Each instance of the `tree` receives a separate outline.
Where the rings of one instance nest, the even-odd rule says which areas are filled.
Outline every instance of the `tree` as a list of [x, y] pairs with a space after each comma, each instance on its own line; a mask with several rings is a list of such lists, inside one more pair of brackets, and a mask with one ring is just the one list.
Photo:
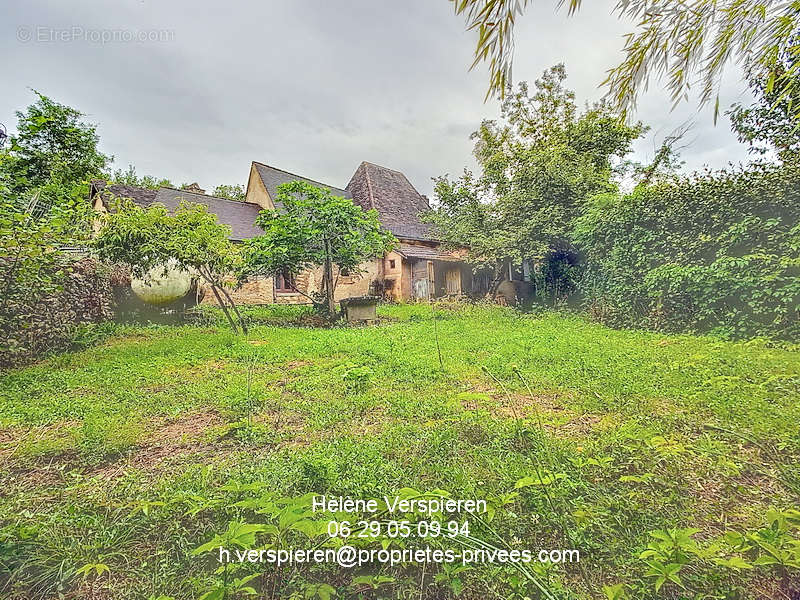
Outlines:
[[[143, 208], [128, 200], [118, 203], [111, 212], [103, 215], [104, 223], [93, 243], [101, 259], [129, 266], [134, 277], [146, 279], [161, 267], [166, 271], [169, 264], [198, 275], [209, 285], [233, 330], [247, 332], [247, 326], [227, 289], [229, 285], [226, 280], [241, 270], [241, 255], [229, 238], [231, 231], [229, 227], [216, 222], [216, 218], [204, 205], [182, 202], [171, 216], [163, 205], [156, 204]], [[236, 315], [238, 324], [234, 321], [231, 311]]]
[[685, 122], [668, 133], [655, 148], [653, 158], [648, 164], [630, 161], [634, 178], [637, 182], [637, 186], [645, 187], [655, 183], [674, 181], [685, 162], [680, 159], [680, 151], [689, 146], [691, 142], [682, 142], [693, 126], [692, 122]]
[[729, 113], [732, 123], [732, 127], [741, 142], [749, 144], [754, 152], [764, 154], [770, 149], [774, 150], [780, 159], [784, 161], [796, 159], [800, 153], [800, 126], [794, 114], [800, 104], [800, 73], [796, 72], [800, 61], [798, 55], [785, 52], [772, 70], [751, 73], [749, 80], [750, 87], [756, 98], [756, 103], [746, 108], [736, 103]]
[[87, 179], [101, 172], [108, 159], [97, 150], [98, 139], [94, 127], [82, 122], [80, 112], [55, 102], [37, 92], [38, 100], [23, 112], [18, 112], [17, 136], [12, 136], [10, 148], [0, 150], [0, 329], [3, 333], [0, 352], [7, 356], [23, 354], [31, 349], [20, 346], [28, 336], [20, 334], [40, 312], [42, 302], [49, 296], [60, 291], [64, 281], [68, 260], [59, 250], [61, 246], [79, 244], [89, 238], [90, 226]]
[[517, 92], [506, 97], [501, 107], [502, 121], [484, 121], [472, 137], [475, 141], [474, 154], [481, 168], [478, 177], [468, 172], [454, 182], [443, 176], [436, 181], [434, 210], [424, 218], [435, 225], [440, 236], [450, 246], [469, 247], [469, 259], [475, 266], [496, 268], [496, 282], [507, 270], [508, 263], [519, 264], [526, 259], [542, 264], [551, 261], [573, 263], [570, 229], [588, 197], [617, 189], [613, 177], [621, 160], [630, 150], [631, 143], [645, 131], [641, 124], [627, 126], [604, 104], [598, 104], [578, 114], [573, 92], [564, 87], [566, 72], [562, 64], [545, 71], [541, 79], [535, 82], [532, 95], [526, 82], [521, 83]]
[[222, 184], [215, 187], [212, 193], [213, 196], [219, 197], [241, 202], [245, 201], [245, 192], [244, 187], [240, 184], [226, 185], [228, 184]]
[[168, 179], [164, 178], [157, 178], [149, 175], [139, 176], [136, 171], [134, 165], [129, 165], [126, 170], [117, 169], [111, 174], [111, 179], [114, 183], [150, 189], [158, 189], [162, 187], [174, 187], [173, 183]]
[[[748, 69], [772, 71], [786, 53], [796, 56], [800, 53], [800, 40], [796, 37], [800, 27], [800, 13], [795, 2], [780, 2], [773, 0], [682, 0], [671, 2], [660, 0], [619, 0], [613, 10], [620, 18], [637, 22], [636, 30], [626, 36], [623, 61], [611, 69], [605, 82], [609, 88], [608, 97], [616, 108], [624, 112], [636, 105], [637, 94], [647, 87], [651, 75], [665, 78], [673, 101], [677, 102], [686, 97], [692, 85], [699, 82], [702, 103], [716, 96], [715, 119], [719, 109], [718, 91], [724, 68], [732, 61]], [[513, 33], [516, 20], [529, 5], [530, 0], [452, 0], [457, 14], [466, 17], [468, 28], [479, 33], [472, 68], [486, 60], [490, 73], [488, 95], [495, 94], [503, 98], [511, 82], [514, 44]], [[798, 65], [794, 64], [791, 69], [780, 76], [781, 99], [797, 94], [799, 88]], [[582, 0], [559, 0], [558, 6], [567, 6], [570, 16], [580, 8]], [[800, 102], [790, 105], [790, 116], [796, 120], [800, 117]]]
[[[279, 185], [276, 200], [281, 210], [262, 210], [256, 222], [264, 231], [264, 235], [248, 240], [246, 247], [246, 267], [248, 274], [273, 276], [283, 273], [295, 274], [314, 267], [323, 267], [324, 307], [330, 315], [335, 315], [334, 292], [335, 288], [334, 267], [341, 273], [357, 273], [364, 261], [388, 252], [393, 246], [395, 237], [381, 228], [376, 210], [365, 211], [348, 199], [333, 195], [329, 189], [316, 187], [306, 182], [296, 181]], [[319, 301], [308, 296], [318, 306]]]
[[3, 164], [9, 178], [11, 191], [18, 194], [58, 181], [66, 186], [85, 182], [103, 172], [110, 158], [98, 151], [99, 138], [95, 126], [82, 121], [83, 114], [75, 109], [56, 102], [36, 91], [38, 100], [24, 112], [18, 111], [17, 135], [12, 136], [7, 159]]

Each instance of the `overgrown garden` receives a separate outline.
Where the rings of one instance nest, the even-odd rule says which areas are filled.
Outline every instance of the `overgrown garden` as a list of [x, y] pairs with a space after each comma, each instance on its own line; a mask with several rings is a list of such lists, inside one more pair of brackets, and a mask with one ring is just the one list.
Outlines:
[[[731, 109], [738, 137], [766, 154], [748, 164], [718, 172], [680, 174], [680, 131], [668, 136], [649, 163], [631, 162], [631, 144], [648, 130], [645, 124], [626, 121], [606, 102], [579, 108], [560, 65], [506, 95], [500, 120], [482, 122], [474, 135], [478, 172], [438, 179], [433, 209], [427, 216], [447, 246], [467, 247], [473, 267], [493, 272], [495, 285], [517, 269], [532, 292], [520, 307], [496, 307], [492, 297], [436, 304], [382, 305], [376, 327], [350, 327], [335, 320], [335, 273], [350, 273], [394, 244], [374, 213], [301, 181], [280, 186], [281, 211], [263, 211], [257, 221], [265, 234], [241, 245], [229, 241], [230, 231], [202, 207], [187, 202], [174, 211], [113, 198], [102, 219], [89, 209], [88, 182], [97, 175], [149, 188], [170, 182], [124, 170], [109, 174], [110, 158], [99, 152], [97, 131], [78, 112], [41, 95], [19, 118], [18, 132], [0, 155], [0, 362], [0, 596], [11, 598], [234, 599], [251, 597], [329, 600], [335, 598], [595, 599], [792, 600], [800, 593], [800, 325], [800, 170], [793, 86], [753, 75], [756, 105]], [[481, 498], [491, 507], [486, 513], [463, 515], [454, 534], [424, 539], [431, 548], [507, 553], [525, 550], [577, 550], [580, 561], [366, 564], [353, 568], [307, 563], [281, 567], [255, 562], [220, 563], [220, 549], [263, 552], [297, 548], [401, 551], [423, 543], [413, 536], [331, 536], [330, 520], [354, 520], [349, 514], [310, 511], [312, 494], [363, 498]], [[115, 284], [129, 276], [154, 277], [167, 268], [193, 272], [208, 285], [219, 307], [202, 306], [190, 324], [112, 323]], [[291, 273], [321, 267], [325, 284], [307, 307], [240, 307], [229, 292], [249, 277]], [[400, 514], [408, 528], [441, 524], [454, 515]], [[216, 193], [241, 201], [241, 187], [222, 185]], [[786, 73], [795, 73], [792, 54], [780, 57]]]
[[[713, 338], [616, 330], [557, 314], [525, 315], [507, 307], [423, 305], [382, 306], [379, 327], [322, 329], [293, 326], [303, 308], [259, 309], [247, 337], [231, 333], [220, 313], [217, 325], [124, 327], [96, 347], [59, 356], [0, 376], [2, 437], [0, 475], [0, 587], [7, 598], [247, 598], [249, 589], [266, 598], [555, 598], [559, 599], [790, 598], [798, 586], [800, 523], [800, 454], [797, 353], [762, 342], [725, 342]], [[444, 494], [489, 500], [490, 515], [459, 517], [470, 524], [468, 537], [331, 539], [326, 528], [333, 517], [356, 524], [360, 516], [310, 512], [311, 493], [380, 499], [384, 495]], [[219, 564], [219, 549], [337, 548], [345, 543], [364, 549], [431, 547], [462, 550], [479, 543], [492, 550], [578, 549], [581, 562], [530, 564], [367, 565], [345, 570], [332, 563], [277, 566], [257, 563]], [[418, 522], [423, 516], [411, 513], [381, 517]]]
[[741, 138], [772, 156], [717, 172], [680, 174], [678, 148], [683, 132], [667, 135], [650, 163], [638, 164], [628, 160], [632, 142], [648, 130], [642, 123], [623, 125], [603, 102], [580, 111], [565, 84], [566, 73], [560, 64], [546, 72], [531, 89], [524, 83], [504, 100], [501, 121], [484, 121], [473, 136], [480, 173], [465, 172], [459, 179], [439, 178], [436, 188], [438, 203], [427, 217], [451, 246], [469, 246], [473, 264], [494, 270], [497, 283], [515, 266], [528, 262], [534, 303], [571, 306], [613, 326], [640, 327], [664, 331], [711, 332], [729, 338], [763, 336], [798, 341], [800, 316], [800, 185], [796, 126], [789, 111], [790, 101], [778, 99], [754, 83], [760, 102], [750, 108], [734, 107], [732, 120]]

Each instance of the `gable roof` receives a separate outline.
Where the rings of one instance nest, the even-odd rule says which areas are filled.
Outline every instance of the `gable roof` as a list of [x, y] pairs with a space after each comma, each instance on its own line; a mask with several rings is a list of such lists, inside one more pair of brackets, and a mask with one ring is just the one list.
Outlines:
[[[349, 198], [366, 210], [376, 209], [382, 226], [401, 239], [425, 241], [438, 241], [433, 232], [433, 226], [422, 222], [419, 215], [430, 208], [427, 198], [419, 194], [403, 173], [365, 161], [360, 164], [344, 190], [261, 163], [253, 161], [253, 166], [273, 202], [277, 196], [277, 187], [281, 184], [299, 180], [319, 187], [328, 188], [335, 195]], [[212, 213], [217, 214], [218, 222], [232, 226], [231, 239], [242, 240], [260, 235], [263, 231], [254, 224], [261, 207], [251, 202], [239, 202], [185, 190], [166, 188], [155, 190], [118, 184], [108, 185], [102, 180], [92, 181], [92, 198], [105, 188], [116, 196], [129, 198], [141, 206], [147, 207], [154, 202], [163, 203], [169, 210], [174, 210], [182, 200], [204, 204]]]
[[276, 207], [276, 209], [280, 208], [279, 204], [276, 200], [278, 192], [277, 189], [278, 185], [299, 180], [309, 183], [317, 187], [328, 188], [335, 196], [342, 196], [346, 198], [352, 198], [350, 192], [345, 189], [337, 188], [328, 184], [309, 179], [256, 161], [252, 161], [256, 170], [269, 195]]
[[264, 232], [254, 223], [261, 209], [258, 205], [182, 190], [163, 187], [156, 190], [117, 184], [108, 185], [102, 181], [93, 181], [92, 186], [92, 195], [105, 190], [118, 197], [131, 199], [134, 203], [144, 208], [156, 203], [162, 204], [170, 211], [174, 211], [182, 201], [192, 202], [206, 206], [210, 212], [216, 215], [218, 223], [230, 226], [232, 230], [230, 240], [243, 240], [260, 235]]
[[412, 239], [435, 241], [431, 225], [421, 222], [419, 215], [430, 208], [428, 200], [418, 192], [401, 172], [364, 161], [359, 166], [346, 188], [352, 195], [354, 201], [366, 210], [375, 209], [378, 213], [381, 224], [397, 236]]

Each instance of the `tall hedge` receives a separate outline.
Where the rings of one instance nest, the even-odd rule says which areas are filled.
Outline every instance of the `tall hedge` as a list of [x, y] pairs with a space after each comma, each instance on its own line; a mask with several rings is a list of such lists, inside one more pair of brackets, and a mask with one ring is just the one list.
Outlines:
[[631, 195], [597, 197], [578, 221], [575, 232], [576, 243], [585, 255], [586, 268], [581, 287], [592, 314], [613, 326], [643, 327], [666, 331], [711, 332], [737, 338], [762, 335], [798, 341], [800, 333], [800, 164], [785, 165], [761, 164], [718, 172], [707, 172], [672, 183], [635, 190]]

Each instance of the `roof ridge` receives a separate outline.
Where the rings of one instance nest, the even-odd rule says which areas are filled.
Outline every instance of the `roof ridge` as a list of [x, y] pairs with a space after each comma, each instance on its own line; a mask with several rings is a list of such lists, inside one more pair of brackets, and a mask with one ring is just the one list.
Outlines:
[[371, 166], [390, 171], [403, 175], [405, 177], [404, 173], [401, 171], [373, 163], [369, 161], [361, 161], [366, 165], [371, 165]]
[[[162, 190], [169, 190], [200, 196], [204, 198], [211, 198], [215, 199], [234, 203], [238, 205], [244, 205], [248, 204], [257, 205], [257, 204], [251, 202], [235, 200], [228, 198], [221, 197], [208, 194], [203, 194], [199, 193], [172, 187], [168, 186], [161, 186], [155, 190], [156, 192]], [[144, 189], [152, 189], [150, 188], [141, 188]]]
[[258, 161], [252, 161], [252, 164], [256, 164], [300, 178], [315, 183], [319, 184], [326, 187], [344, 191], [344, 188], [339, 187], [303, 176], [296, 173], [292, 172]]
[[376, 206], [374, 196], [372, 185], [369, 174], [368, 167], [370, 163], [364, 161], [364, 165], [365, 177], [367, 185], [370, 202], [371, 209], [376, 210]]

